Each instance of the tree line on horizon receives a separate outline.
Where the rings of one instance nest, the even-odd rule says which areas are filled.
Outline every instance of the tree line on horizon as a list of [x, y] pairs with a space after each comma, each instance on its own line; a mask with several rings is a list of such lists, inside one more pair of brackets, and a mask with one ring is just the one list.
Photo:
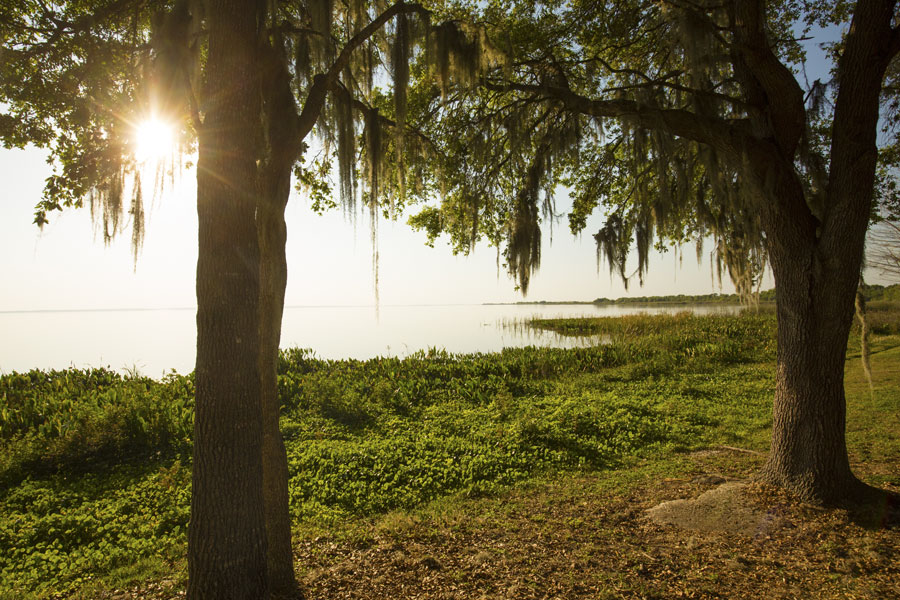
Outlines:
[[[705, 303], [727, 303], [736, 304], [741, 303], [742, 299], [738, 294], [730, 294], [713, 293], [696, 295], [685, 294], [644, 296], [630, 296], [614, 298], [599, 297], [592, 301], [522, 301], [515, 304], [593, 304], [598, 305], [621, 304], [641, 304], [664, 303], [680, 304]], [[879, 284], [864, 284], [859, 288], [867, 301], [900, 301], [900, 284], [891, 284], [887, 286]], [[776, 301], [775, 288], [759, 291], [757, 302], [772, 303]]]

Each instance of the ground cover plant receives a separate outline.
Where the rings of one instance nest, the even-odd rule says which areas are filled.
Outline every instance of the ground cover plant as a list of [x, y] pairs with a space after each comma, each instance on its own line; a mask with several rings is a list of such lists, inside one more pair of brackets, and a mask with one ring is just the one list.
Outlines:
[[[571, 596], [664, 593], [669, 575], [648, 576], [659, 562], [692, 581], [691, 564], [648, 548], [646, 536], [657, 535], [640, 521], [641, 504], [660, 499], [666, 490], [698, 490], [697, 470], [729, 471], [731, 476], [750, 473], [767, 447], [773, 385], [774, 319], [770, 313], [703, 317], [681, 314], [534, 324], [560, 331], [608, 335], [609, 344], [572, 350], [528, 348], [459, 356], [432, 349], [406, 358], [385, 357], [364, 361], [325, 361], [299, 349], [282, 353], [279, 367], [283, 430], [288, 451], [292, 517], [300, 535], [298, 567], [311, 597], [403, 597], [403, 587], [418, 581], [423, 595], [456, 588], [460, 597], [476, 597], [487, 588], [502, 596], [541, 597], [540, 556], [560, 574], [548, 581]], [[134, 597], [175, 597], [183, 579], [190, 478], [191, 377], [174, 375], [160, 381], [102, 371], [14, 374], [0, 377], [0, 598], [111, 597], [136, 584]], [[873, 328], [874, 391], [865, 384], [852, 345], [848, 354], [849, 443], [872, 484], [900, 489], [896, 418], [900, 393], [900, 337], [890, 328], [897, 312], [884, 305], [884, 329]], [[593, 519], [589, 529], [623, 537], [619, 567], [614, 555], [598, 552], [593, 565], [574, 541]], [[639, 551], [656, 558], [643, 559], [644, 583], [637, 587], [612, 574], [638, 570]], [[877, 586], [886, 571], [873, 566], [865, 568], [860, 581]], [[883, 553], [898, 541], [888, 533], [885, 539], [865, 541]], [[730, 581], [725, 564], [715, 563], [719, 579]]]

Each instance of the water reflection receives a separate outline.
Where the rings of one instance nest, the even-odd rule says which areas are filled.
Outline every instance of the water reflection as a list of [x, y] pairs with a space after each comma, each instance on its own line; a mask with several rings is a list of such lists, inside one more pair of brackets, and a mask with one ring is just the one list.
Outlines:
[[527, 341], [528, 345], [557, 347], [562, 348], [589, 347], [601, 344], [607, 344], [611, 342], [611, 336], [604, 334], [574, 335], [537, 327], [532, 324], [536, 319], [547, 318], [536, 315], [526, 318], [501, 318], [495, 323], [496, 327], [510, 332], [520, 340]]

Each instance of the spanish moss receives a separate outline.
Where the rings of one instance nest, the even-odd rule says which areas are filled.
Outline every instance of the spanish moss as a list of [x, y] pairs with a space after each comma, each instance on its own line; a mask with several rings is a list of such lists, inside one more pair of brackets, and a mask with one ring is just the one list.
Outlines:
[[366, 145], [366, 173], [368, 177], [368, 182], [370, 198], [370, 203], [376, 203], [381, 191], [381, 178], [384, 162], [384, 150], [382, 136], [382, 125], [377, 108], [370, 108], [365, 115], [365, 127], [364, 134]]
[[870, 392], [870, 396], [874, 396], [873, 378], [871, 368], [870, 330], [868, 324], [866, 300], [863, 291], [865, 283], [861, 274], [859, 285], [856, 292], [855, 299], [855, 313], [860, 325], [860, 356], [863, 370], [867, 380]]
[[541, 232], [538, 214], [538, 197], [543, 176], [547, 167], [547, 143], [535, 155], [534, 161], [528, 169], [523, 184], [516, 197], [508, 238], [507, 263], [510, 273], [516, 278], [524, 297], [527, 293], [531, 275], [539, 269], [540, 263]]
[[505, 64], [506, 56], [491, 44], [484, 29], [473, 25], [454, 21], [447, 21], [431, 29], [431, 60], [439, 82], [442, 98], [446, 99], [450, 86], [451, 80], [463, 87], [468, 87], [475, 83], [478, 77], [494, 66]]
[[307, 10], [309, 11], [310, 27], [317, 34], [309, 36], [309, 44], [312, 64], [319, 69], [327, 69], [334, 60], [335, 51], [331, 36], [332, 32], [334, 5], [334, 0], [316, 0], [307, 3]]
[[346, 212], [350, 214], [355, 214], [355, 180], [354, 171], [356, 148], [356, 134], [351, 97], [348, 93], [334, 95], [335, 109], [335, 128], [337, 132], [338, 174], [341, 202]]
[[620, 277], [627, 291], [629, 279], [626, 275], [626, 263], [631, 237], [625, 223], [620, 214], [611, 214], [607, 219], [605, 223], [594, 236], [596, 244], [598, 268], [605, 257], [611, 275], [616, 274]]
[[145, 233], [145, 219], [141, 181], [140, 176], [135, 179], [135, 189], [132, 200], [130, 211], [132, 223], [132, 236], [131, 243], [134, 266], [136, 268], [138, 258], [141, 247], [142, 249]]
[[404, 149], [405, 127], [407, 115], [407, 90], [409, 82], [410, 30], [407, 14], [402, 13], [397, 16], [396, 31], [392, 51], [391, 61], [393, 73], [393, 84], [394, 106], [396, 123], [394, 139], [398, 161], [397, 176], [397, 183], [401, 201], [405, 199], [406, 193], [406, 181], [404, 163]]

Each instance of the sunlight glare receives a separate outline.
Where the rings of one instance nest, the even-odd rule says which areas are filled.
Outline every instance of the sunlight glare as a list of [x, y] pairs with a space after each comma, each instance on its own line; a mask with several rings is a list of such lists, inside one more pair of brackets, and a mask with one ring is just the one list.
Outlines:
[[150, 118], [136, 125], [135, 132], [135, 158], [141, 163], [149, 161], [161, 161], [173, 153], [175, 141], [174, 130], [171, 125], [157, 118]]

